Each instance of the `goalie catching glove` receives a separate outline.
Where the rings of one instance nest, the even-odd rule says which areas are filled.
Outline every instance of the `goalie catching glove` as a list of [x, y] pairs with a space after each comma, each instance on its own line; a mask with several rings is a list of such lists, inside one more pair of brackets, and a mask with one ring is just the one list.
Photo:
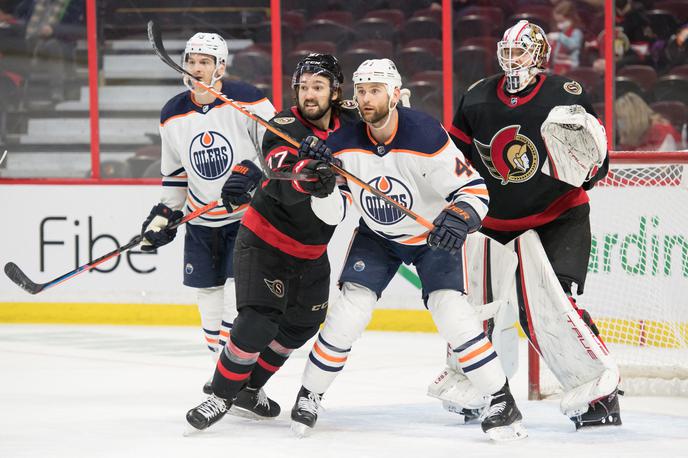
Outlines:
[[230, 214], [236, 207], [249, 203], [252, 197], [252, 193], [260, 182], [263, 176], [261, 169], [250, 160], [243, 160], [233, 168], [231, 174], [223, 186], [221, 192], [221, 197], [224, 205]]
[[480, 217], [470, 205], [463, 202], [458, 202], [446, 208], [445, 208], [433, 222], [435, 227], [431, 230], [427, 238], [428, 246], [432, 249], [441, 249], [450, 252], [451, 255], [458, 253], [465, 241], [468, 233], [476, 231], [480, 226]]
[[596, 118], [579, 105], [555, 106], [549, 113], [541, 128], [541, 134], [546, 146], [549, 160], [543, 165], [542, 172], [556, 179], [578, 187], [593, 177], [606, 158], [607, 152], [607, 139], [605, 129]]
[[152, 251], [169, 243], [175, 238], [177, 232], [177, 228], [168, 228], [169, 224], [183, 218], [183, 213], [178, 210], [173, 210], [161, 203], [159, 203], [151, 209], [150, 213], [142, 226], [142, 234], [141, 251]]

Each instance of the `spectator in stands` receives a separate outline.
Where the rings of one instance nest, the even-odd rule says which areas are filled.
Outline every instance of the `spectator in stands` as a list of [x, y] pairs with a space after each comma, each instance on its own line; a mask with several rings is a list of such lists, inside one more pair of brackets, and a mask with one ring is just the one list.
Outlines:
[[564, 0], [556, 5], [552, 12], [552, 15], [557, 31], [548, 33], [548, 38], [552, 47], [552, 72], [556, 74], [561, 74], [578, 67], [581, 49], [583, 44], [583, 33], [580, 28], [581, 24], [581, 20], [575, 5], [572, 1]]
[[[615, 66], [617, 70], [625, 65], [642, 64], [644, 59], [631, 47], [630, 40], [618, 26], [615, 30], [615, 34], [613, 46]], [[599, 57], [593, 61], [593, 66], [594, 70], [603, 75], [606, 67], [605, 56], [605, 33], [603, 29], [597, 37], [595, 46]]]
[[665, 72], [676, 66], [681, 65], [688, 64], [688, 23], [686, 23], [677, 30], [675, 34], [670, 37], [667, 44], [660, 52], [657, 67], [660, 72]]
[[33, 64], [42, 73], [50, 75], [54, 78], [52, 96], [55, 101], [62, 100], [64, 93], [65, 74], [74, 69], [74, 56], [77, 40], [85, 38], [85, 16], [83, 0], [22, 0], [15, 9], [14, 15], [23, 21], [26, 44], [28, 54], [34, 58]]
[[616, 118], [618, 137], [617, 149], [624, 150], [653, 151], [676, 151], [681, 145], [680, 135], [667, 119], [652, 110], [638, 94], [629, 92], [615, 101], [614, 107]]
[[652, 43], [656, 37], [651, 27], [650, 22], [645, 13], [643, 5], [629, 0], [615, 0], [616, 16], [616, 26], [620, 27], [623, 32], [628, 38], [631, 45], [643, 60], [648, 56]]

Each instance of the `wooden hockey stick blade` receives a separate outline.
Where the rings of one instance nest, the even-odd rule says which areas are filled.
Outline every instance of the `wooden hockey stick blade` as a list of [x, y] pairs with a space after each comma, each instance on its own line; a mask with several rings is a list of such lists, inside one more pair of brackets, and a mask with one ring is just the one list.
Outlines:
[[[162, 41], [161, 31], [153, 21], [149, 21], [148, 26], [148, 32], [149, 38], [157, 55], [167, 64], [172, 68], [190, 77], [194, 84], [204, 89], [224, 101], [250, 118], [257, 122], [276, 135], [298, 148], [301, 144], [286, 133], [269, 124], [269, 122], [258, 116], [251, 113], [240, 106], [220, 92], [198, 80], [171, 59], [165, 50]], [[368, 191], [396, 208], [430, 230], [434, 227], [430, 222], [414, 212], [410, 210], [387, 195], [379, 191], [355, 176], [344, 169], [334, 164], [329, 164], [333, 169], [341, 175], [354, 182]], [[292, 174], [299, 177], [292, 180], [308, 181], [310, 176], [303, 174]], [[278, 173], [267, 167], [264, 172], [269, 179], [271, 174]], [[266, 163], [263, 159], [261, 166]]]
[[[134, 237], [126, 244], [94, 260], [60, 276], [46, 283], [37, 283], [33, 281], [13, 262], [8, 262], [4, 267], [5, 273], [10, 280], [29, 293], [34, 295], [53, 287], [70, 279], [79, 274], [92, 269], [101, 264], [139, 245], [144, 238], [139, 234]], [[217, 200], [207, 204], [186, 215], [182, 218], [169, 224], [167, 229], [173, 229], [209, 211], [218, 206], [222, 205], [221, 201]]]
[[[199, 80], [172, 59], [164, 48], [161, 31], [154, 21], [149, 21], [147, 27], [149, 40], [155, 53], [163, 62], [174, 70], [186, 76], [197, 86], [199, 86], [224, 101], [228, 103], [234, 108], [260, 123], [270, 130], [271, 126], [265, 120], [249, 112], [242, 107], [236, 104], [234, 100], [230, 98]], [[264, 173], [268, 179], [279, 180], [313, 181], [313, 177], [302, 173], [290, 173], [275, 171], [270, 168], [261, 153], [259, 159]], [[292, 140], [291, 143], [298, 147], [299, 143]]]

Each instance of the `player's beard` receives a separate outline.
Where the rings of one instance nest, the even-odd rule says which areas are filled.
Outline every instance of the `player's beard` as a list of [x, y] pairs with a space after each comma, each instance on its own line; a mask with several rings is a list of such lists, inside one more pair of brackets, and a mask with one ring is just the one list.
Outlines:
[[[371, 107], [375, 109], [372, 111], [365, 111], [362, 109], [360, 110], [363, 120], [367, 123], [372, 124], [376, 124], [385, 119], [389, 114], [389, 106], [385, 106], [382, 108]], [[369, 108], [368, 106], [363, 108]]]
[[[322, 105], [315, 100], [306, 100], [299, 106], [299, 110], [304, 118], [310, 121], [317, 121], [323, 117], [328, 111], [330, 107], [329, 101]], [[314, 102], [317, 106], [317, 109], [315, 106], [311, 105], [307, 107], [306, 104], [313, 104]]]

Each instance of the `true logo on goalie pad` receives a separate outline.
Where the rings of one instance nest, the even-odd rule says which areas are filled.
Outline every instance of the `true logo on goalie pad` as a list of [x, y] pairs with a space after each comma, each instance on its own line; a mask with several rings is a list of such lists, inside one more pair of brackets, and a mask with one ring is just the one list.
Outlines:
[[269, 289], [273, 294], [279, 298], [284, 298], [285, 292], [284, 283], [280, 280], [275, 280], [271, 281], [267, 279], [263, 279]]
[[474, 143], [483, 162], [491, 175], [495, 178], [501, 180], [501, 184], [505, 185], [509, 182], [519, 183], [524, 182], [532, 178], [538, 168], [540, 160], [536, 146], [528, 137], [519, 133], [521, 125], [512, 125], [502, 129], [495, 134], [490, 141], [489, 145], [483, 144], [474, 138]]

